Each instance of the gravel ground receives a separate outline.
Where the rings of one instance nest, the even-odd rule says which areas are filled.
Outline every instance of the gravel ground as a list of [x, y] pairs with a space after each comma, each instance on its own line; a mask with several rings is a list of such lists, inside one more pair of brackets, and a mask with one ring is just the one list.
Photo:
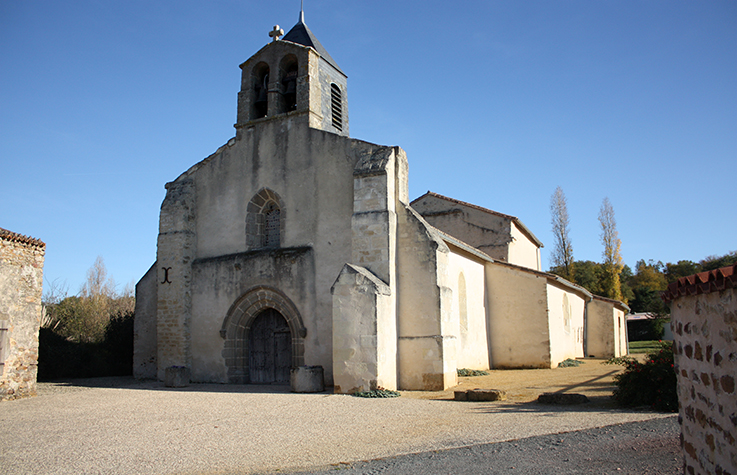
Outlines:
[[[555, 444], [536, 437], [639, 421], [674, 420], [674, 416], [641, 411], [617, 410], [595, 404], [563, 407], [514, 402], [469, 403], [403, 397], [391, 399], [367, 399], [331, 394], [291, 394], [285, 387], [196, 384], [184, 389], [170, 389], [157, 382], [141, 382], [123, 378], [107, 378], [76, 382], [72, 385], [40, 383], [38, 397], [0, 403], [0, 466], [5, 473], [85, 474], [89, 473], [130, 474], [134, 473], [171, 474], [263, 473], [305, 470], [330, 465], [464, 447], [465, 452], [483, 450], [484, 444], [521, 439], [535, 440], [551, 449]], [[575, 450], [585, 455], [585, 444], [579, 444]]]
[[605, 475], [609, 474], [654, 475], [666, 475], [682, 473], [682, 457], [679, 444], [679, 427], [676, 416], [672, 417], [636, 422], [566, 433], [532, 437], [519, 440], [399, 456], [365, 462], [338, 465], [301, 473], [313, 475], [333, 474], [338, 469], [341, 475], [383, 475], [486, 474], [550, 475], [577, 474]]

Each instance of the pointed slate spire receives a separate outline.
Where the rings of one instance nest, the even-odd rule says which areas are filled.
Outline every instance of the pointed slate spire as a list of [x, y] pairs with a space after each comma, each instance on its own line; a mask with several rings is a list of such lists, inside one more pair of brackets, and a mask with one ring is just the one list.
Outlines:
[[345, 74], [306, 25], [304, 21], [304, 11], [301, 9], [298, 23], [280, 40], [287, 41], [314, 48], [320, 56], [328, 62], [333, 67], [344, 75]]

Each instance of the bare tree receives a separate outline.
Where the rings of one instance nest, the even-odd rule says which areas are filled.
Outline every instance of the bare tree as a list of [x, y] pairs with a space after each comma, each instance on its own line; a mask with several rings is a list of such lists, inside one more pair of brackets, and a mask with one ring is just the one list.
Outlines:
[[551, 198], [550, 206], [552, 230], [555, 241], [555, 245], [550, 257], [551, 267], [557, 273], [566, 279], [574, 282], [574, 267], [573, 250], [571, 240], [569, 233], [569, 217], [567, 209], [567, 201], [564, 193], [560, 186], [558, 186]]
[[[112, 317], [132, 312], [135, 304], [135, 298], [130, 294], [118, 295], [114, 280], [109, 276], [102, 257], [98, 257], [92, 266], [87, 272], [87, 278], [77, 296], [67, 297], [65, 292], [54, 291], [47, 295], [47, 327], [58, 327], [60, 334], [74, 341], [85, 342], [99, 342], [104, 338], [105, 332]], [[62, 294], [61, 298], [55, 294]]]
[[624, 267], [621, 255], [621, 240], [619, 239], [613, 207], [607, 197], [603, 200], [599, 215], [599, 220], [601, 227], [601, 241], [604, 246], [603, 257], [604, 272], [602, 288], [606, 297], [618, 300], [623, 300], [621, 288], [620, 275]]

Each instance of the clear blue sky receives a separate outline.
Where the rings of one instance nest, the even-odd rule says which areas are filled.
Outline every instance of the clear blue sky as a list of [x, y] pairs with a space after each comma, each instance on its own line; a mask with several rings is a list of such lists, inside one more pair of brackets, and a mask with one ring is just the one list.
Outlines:
[[[737, 250], [737, 1], [486, 1], [446, 2], [306, 0], [306, 23], [347, 75], [351, 137], [406, 149], [410, 162], [410, 192], [412, 199], [429, 190], [519, 217], [546, 245], [541, 256], [546, 270], [552, 242], [549, 201], [557, 185], [567, 194], [575, 259], [602, 260], [597, 217], [603, 197], [609, 197], [615, 210], [625, 263], [633, 267], [638, 259], [696, 260]], [[298, 20], [299, 1], [198, 1], [0, 0], [0, 226], [47, 242], [45, 278], [66, 284], [76, 294], [96, 256], [103, 257], [110, 273], [121, 286], [141, 277], [155, 260], [159, 209], [167, 183], [233, 137], [241, 63], [269, 41], [268, 32], [277, 23], [288, 31]]]

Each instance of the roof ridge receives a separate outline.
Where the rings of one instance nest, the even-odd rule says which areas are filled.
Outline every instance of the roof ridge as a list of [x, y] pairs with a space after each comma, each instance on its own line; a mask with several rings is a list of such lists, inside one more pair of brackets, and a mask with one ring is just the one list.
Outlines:
[[665, 291], [660, 294], [663, 301], [669, 302], [681, 296], [703, 294], [724, 290], [728, 288], [737, 288], [737, 264], [703, 272], [680, 278], [674, 282], [670, 283]]
[[410, 204], [414, 203], [424, 197], [428, 195], [447, 200], [455, 203], [460, 204], [496, 215], [510, 219], [515, 220], [520, 220], [517, 217], [499, 212], [471, 203], [460, 200], [453, 198], [448, 197], [428, 190], [429, 191], [412, 201]]
[[15, 242], [35, 247], [41, 248], [45, 248], [46, 244], [39, 239], [17, 233], [8, 230], [0, 227], [0, 240], [11, 242]]
[[304, 46], [311, 47], [324, 59], [339, 72], [344, 75], [345, 74], [340, 68], [321, 43], [311, 31], [304, 21], [304, 16], [303, 11], [300, 14], [300, 19], [281, 39], [281, 41], [287, 41]]

